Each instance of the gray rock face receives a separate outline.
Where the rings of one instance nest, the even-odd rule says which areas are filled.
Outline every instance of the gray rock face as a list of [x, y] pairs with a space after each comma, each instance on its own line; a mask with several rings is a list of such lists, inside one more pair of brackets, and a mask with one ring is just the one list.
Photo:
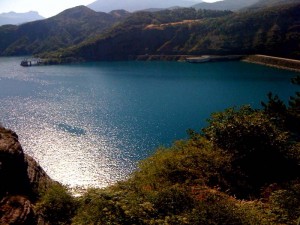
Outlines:
[[52, 180], [51, 179], [37, 162], [31, 157], [25, 154], [25, 162], [27, 165], [27, 176], [29, 180], [29, 183], [30, 187], [34, 194], [40, 193], [46, 190], [54, 181]]
[[35, 215], [32, 204], [37, 199], [38, 194], [44, 191], [54, 182], [50, 178], [33, 158], [25, 154], [18, 140], [18, 136], [13, 131], [0, 127], [0, 224], [31, 224], [29, 225], [37, 224], [38, 215]]
[[1, 183], [0, 188], [0, 195], [20, 193], [25, 194], [29, 192], [29, 184], [27, 176], [26, 168], [25, 159], [22, 147], [18, 141], [18, 136], [12, 131], [1, 127], [0, 130], [0, 179]]

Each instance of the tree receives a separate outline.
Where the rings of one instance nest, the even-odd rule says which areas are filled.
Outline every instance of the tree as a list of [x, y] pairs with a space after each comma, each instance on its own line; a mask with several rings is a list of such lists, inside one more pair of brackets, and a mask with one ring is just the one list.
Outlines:
[[[292, 131], [298, 134], [300, 133], [300, 92], [296, 92], [295, 96], [290, 97], [288, 111], [288, 125], [291, 131]], [[292, 83], [298, 85], [300, 85], [300, 77], [298, 74], [298, 76], [292, 79]]]
[[264, 111], [268, 114], [269, 114], [272, 119], [276, 120], [276, 122], [281, 122], [285, 121], [286, 114], [287, 112], [287, 108], [283, 101], [278, 97], [278, 95], [273, 96], [273, 95], [270, 91], [267, 96], [268, 96], [268, 101], [267, 103], [261, 102], [262, 107], [263, 105]]
[[[279, 126], [287, 130], [293, 134], [293, 139], [299, 139], [300, 127], [300, 92], [296, 92], [295, 96], [291, 96], [287, 107], [286, 105], [278, 96], [278, 95], [273, 96], [272, 92], [268, 93], [268, 101], [267, 103], [263, 102], [261, 102], [261, 104], [265, 113]], [[293, 84], [300, 85], [300, 76], [296, 77], [291, 80]]]
[[40, 202], [37, 205], [37, 210], [42, 216], [46, 221], [53, 225], [61, 225], [70, 224], [71, 220], [75, 213], [77, 206], [76, 202], [73, 196], [70, 195], [67, 189], [63, 186], [57, 183], [52, 185], [45, 193], [41, 198]]
[[266, 184], [274, 182], [280, 182], [288, 179], [292, 176], [296, 176], [299, 167], [295, 161], [289, 157], [289, 149], [293, 146], [289, 141], [288, 133], [279, 128], [268, 115], [261, 111], [251, 109], [248, 105], [239, 109], [231, 108], [223, 112], [213, 114], [211, 119], [208, 120], [209, 126], [203, 130], [204, 134], [213, 144], [229, 153], [233, 155], [232, 159], [233, 173], [231, 180], [233, 193], [245, 197], [252, 194], [256, 195], [260, 192], [260, 188]]

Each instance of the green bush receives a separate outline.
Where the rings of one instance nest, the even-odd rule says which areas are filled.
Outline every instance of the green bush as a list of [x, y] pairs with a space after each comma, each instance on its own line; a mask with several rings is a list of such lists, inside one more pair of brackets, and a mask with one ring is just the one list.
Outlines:
[[92, 224], [96, 225], [119, 224], [141, 224], [142, 217], [143, 213], [143, 208], [139, 199], [137, 195], [131, 195], [126, 191], [115, 190], [113, 191], [108, 189], [104, 190], [96, 189], [90, 189], [80, 200], [80, 206], [77, 214], [73, 219], [72, 224], [77, 225], [87, 225]]
[[278, 190], [273, 192], [270, 197], [270, 201], [272, 212], [276, 215], [278, 222], [288, 224], [296, 224], [297, 220], [300, 220], [300, 182], [295, 182], [297, 183], [293, 184], [286, 188]]
[[74, 215], [77, 207], [76, 201], [72, 195], [68, 192], [67, 188], [59, 184], [53, 184], [42, 196], [40, 200], [37, 205], [37, 212], [42, 216], [44, 220], [48, 222], [52, 225], [59, 225], [70, 224], [71, 219]]
[[247, 197], [247, 195], [256, 195], [260, 193], [260, 188], [266, 184], [274, 182], [281, 182], [290, 178], [299, 176], [298, 172], [299, 167], [294, 159], [289, 158], [290, 154], [290, 150], [294, 146], [290, 143], [288, 133], [280, 129], [273, 122], [270, 117], [261, 111], [254, 110], [246, 105], [238, 110], [231, 108], [223, 112], [213, 114], [209, 122], [209, 126], [203, 130], [204, 134], [212, 143], [220, 148], [225, 150], [228, 154], [232, 154], [232, 166], [235, 174], [231, 181], [232, 189], [234, 193], [243, 197]]
[[138, 171], [133, 176], [135, 183], [139, 189], [156, 190], [177, 184], [184, 184], [188, 185], [197, 184], [213, 186], [220, 186], [227, 188], [225, 177], [227, 173], [231, 170], [231, 158], [230, 154], [224, 154], [225, 152], [212, 145], [204, 138], [200, 138], [196, 140], [178, 141], [170, 149], [161, 148], [152, 156], [140, 162]]
[[189, 192], [183, 188], [178, 185], [174, 185], [159, 191], [153, 200], [153, 205], [159, 215], [166, 215], [164, 216], [176, 215], [180, 214], [183, 212], [190, 210], [194, 207], [194, 200]]

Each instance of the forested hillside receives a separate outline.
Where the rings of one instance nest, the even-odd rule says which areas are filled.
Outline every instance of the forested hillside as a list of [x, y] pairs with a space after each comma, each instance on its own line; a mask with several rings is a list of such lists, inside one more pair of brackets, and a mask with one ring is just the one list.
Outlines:
[[280, 0], [262, 0], [246, 10], [242, 10], [237, 12], [188, 8], [180, 8], [155, 12], [144, 12], [129, 13], [123, 10], [113, 11], [109, 13], [100, 13], [83, 6], [76, 7], [65, 11], [49, 19], [27, 23], [19, 26], [7, 25], [0, 27], [0, 55], [25, 55], [38, 54], [52, 62], [63, 62], [77, 60], [105, 60], [134, 59], [139, 55], [193, 55], [214, 54], [218, 55], [235, 54], [265, 54], [299, 59], [300, 55], [300, 3], [296, 0], [290, 0], [285, 4]]
[[270, 7], [283, 5], [290, 4], [295, 4], [300, 3], [300, 1], [298, 0], [258, 0], [257, 2], [246, 8], [247, 10], [251, 9], [252, 10], [256, 10], [260, 8]]
[[0, 27], [0, 55], [28, 55], [47, 51], [56, 50], [63, 47], [67, 47], [81, 42], [89, 38], [102, 33], [106, 29], [121, 20], [129, 14], [124, 11], [114, 11], [109, 14], [105, 13], [96, 12], [84, 6], [79, 6], [74, 8], [66, 10], [63, 12], [55, 16], [48, 19], [27, 23], [19, 26], [7, 25]]
[[300, 58], [300, 23], [299, 18], [300, 8], [300, 4], [288, 4], [284, 5], [233, 13], [228, 11], [220, 11], [185, 9], [181, 9], [162, 11], [153, 13], [147, 12], [134, 13], [123, 22], [104, 34], [87, 42], [83, 42], [76, 46], [46, 55], [43, 57], [54, 58], [60, 58], [59, 61], [63, 61], [67, 58], [71, 58], [89, 60], [109, 60], [134, 58], [138, 55], [176, 55], [187, 54], [191, 55], [214, 54], [224, 55], [227, 54], [266, 54], [285, 57], [296, 58]]

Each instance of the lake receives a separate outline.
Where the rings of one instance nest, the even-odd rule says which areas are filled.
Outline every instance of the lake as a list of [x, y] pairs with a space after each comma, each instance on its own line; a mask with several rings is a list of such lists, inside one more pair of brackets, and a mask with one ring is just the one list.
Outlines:
[[226, 62], [195, 64], [179, 62], [100, 62], [66, 65], [23, 67], [19, 65], [22, 58], [16, 57], [1, 57], [0, 62], [0, 107], [1, 113], [0, 122], [6, 127], [16, 131], [25, 152], [35, 158], [52, 178], [72, 187], [79, 186], [103, 187], [125, 178], [136, 168], [138, 161], [150, 155], [160, 146], [169, 146], [174, 140], [187, 138], [186, 130], [190, 128], [198, 131], [206, 125], [206, 120], [212, 112], [219, 111], [232, 106], [240, 106], [246, 104], [259, 108], [261, 100], [267, 100], [266, 95], [270, 91], [279, 95], [281, 99], [287, 102], [289, 97], [297, 90], [297, 86], [291, 84], [290, 79], [298, 74], [297, 73], [241, 62]]

